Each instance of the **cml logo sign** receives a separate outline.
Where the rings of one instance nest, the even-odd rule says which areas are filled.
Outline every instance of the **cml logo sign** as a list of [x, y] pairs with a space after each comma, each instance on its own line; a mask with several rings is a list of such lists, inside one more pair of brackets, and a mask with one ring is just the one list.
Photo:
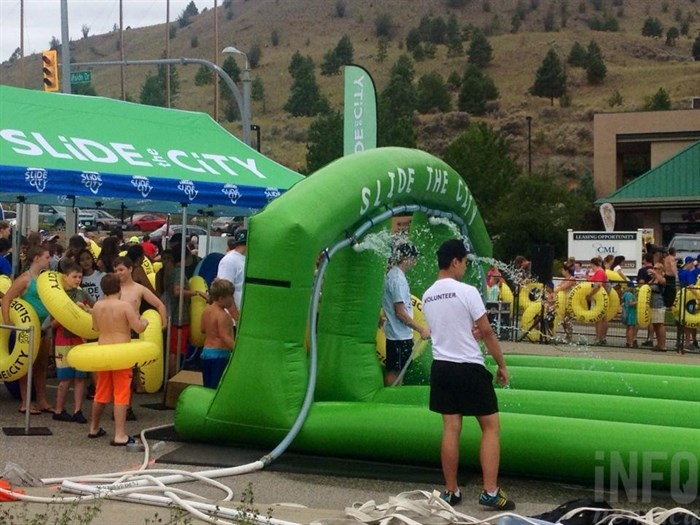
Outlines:
[[195, 186], [194, 182], [190, 180], [181, 180], [179, 183], [177, 188], [185, 194], [190, 201], [193, 201], [197, 197], [198, 191]]
[[37, 192], [43, 192], [46, 188], [48, 181], [48, 173], [46, 169], [40, 168], [27, 168], [27, 171], [25, 173], [25, 179], [31, 187], [35, 188]]
[[81, 181], [83, 185], [87, 188], [94, 194], [98, 194], [99, 190], [102, 185], [102, 181], [101, 176], [98, 172], [86, 172], [81, 173]]
[[131, 182], [131, 183], [141, 195], [143, 198], [147, 198], [153, 188], [149, 181], [148, 177], [142, 176], [133, 176]]
[[228, 198], [229, 198], [232, 204], [237, 204], [237, 202], [242, 196], [236, 185], [230, 184], [226, 184], [222, 189], [222, 193]]

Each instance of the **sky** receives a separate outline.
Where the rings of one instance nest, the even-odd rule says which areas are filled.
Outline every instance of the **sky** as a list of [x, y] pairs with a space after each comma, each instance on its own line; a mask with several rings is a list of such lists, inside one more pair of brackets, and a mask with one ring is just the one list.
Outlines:
[[[61, 40], [61, 19], [60, 10], [61, 0], [24, 0], [24, 44], [25, 56], [49, 48], [49, 43], [54, 36]], [[90, 29], [89, 36], [110, 32], [115, 24], [119, 25], [119, 0], [67, 0], [70, 37], [74, 41], [82, 38], [82, 27], [86, 24]], [[0, 0], [0, 62], [6, 61], [20, 44], [20, 24], [21, 0]], [[166, 19], [166, 0], [123, 0], [124, 26], [139, 27], [164, 23]], [[170, 20], [175, 21], [191, 0], [170, 0]], [[195, 0], [195, 4], [199, 10], [214, 7], [214, 0]], [[221, 5], [224, 0], [219, 0], [216, 4]]]

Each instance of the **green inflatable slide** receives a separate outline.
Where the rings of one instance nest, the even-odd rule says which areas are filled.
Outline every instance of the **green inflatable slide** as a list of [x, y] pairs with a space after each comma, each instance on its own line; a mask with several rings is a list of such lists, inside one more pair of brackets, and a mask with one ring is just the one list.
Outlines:
[[[217, 390], [190, 386], [180, 396], [174, 421], [178, 435], [189, 440], [275, 448], [263, 461], [270, 462], [286, 449], [327, 455], [438, 466], [442, 425], [440, 416], [427, 409], [428, 386], [384, 387], [375, 344], [386, 258], [362, 245], [367, 235], [390, 229], [390, 217], [402, 213], [412, 213], [411, 238], [423, 255], [409, 274], [413, 295], [421, 296], [437, 275], [435, 252], [441, 241], [459, 234], [478, 257], [491, 257], [492, 245], [472, 196], [460, 175], [438, 158], [421, 151], [399, 148], [379, 148], [339, 159], [300, 182], [250, 220], [244, 297], [234, 354]], [[622, 371], [603, 370], [591, 375], [588, 365], [557, 363], [557, 368], [539, 366], [537, 360], [512, 368], [511, 374], [522, 386], [500, 391], [502, 438], [501, 470], [509, 474], [607, 484], [621, 471], [629, 485], [649, 482], [656, 488], [697, 491], [700, 433], [697, 423], [700, 412], [700, 376], [673, 374], [668, 365], [657, 381], [631, 364]], [[477, 470], [480, 430], [473, 418], [465, 418], [461, 446], [461, 464]], [[473, 263], [464, 279], [481, 288], [485, 269]], [[668, 414], [675, 410], [694, 414], [690, 423], [674, 425]], [[431, 355], [428, 349], [414, 367], [428, 369]], [[678, 382], [681, 397], [674, 397], [674, 382]]]

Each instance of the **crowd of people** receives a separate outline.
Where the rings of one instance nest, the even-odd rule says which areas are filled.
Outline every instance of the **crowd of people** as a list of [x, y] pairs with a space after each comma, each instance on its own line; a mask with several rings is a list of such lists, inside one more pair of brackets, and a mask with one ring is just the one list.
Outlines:
[[[42, 271], [53, 270], [62, 273], [63, 289], [73, 302], [91, 314], [98, 344], [128, 343], [149, 325], [142, 315], [148, 308], [158, 312], [163, 329], [170, 325], [168, 378], [173, 376], [184, 359], [200, 351], [204, 386], [216, 388], [231, 355], [242, 290], [247, 232], [242, 229], [229, 239], [229, 252], [223, 257], [219, 272], [208, 293], [190, 289], [188, 282], [199, 260], [194, 239], [187, 240], [177, 233], [170, 238], [166, 249], [161, 249], [145, 235], [141, 238], [132, 236], [125, 243], [123, 232], [117, 229], [101, 239], [94, 231], [82, 230], [62, 243], [59, 235], [41, 231], [22, 236], [13, 268], [10, 223], [0, 220], [0, 273], [12, 279], [12, 285], [1, 295], [4, 325], [11, 325], [10, 305], [14, 299], [21, 298], [31, 305], [39, 317], [40, 345], [33, 367], [34, 402], [26, 398], [27, 375], [19, 379], [20, 413], [29, 410], [32, 414], [51, 413], [55, 421], [89, 423], [88, 438], [102, 437], [107, 433], [99, 424], [106, 403], [114, 403], [115, 430], [111, 445], [122, 446], [132, 442], [125, 429], [125, 421], [137, 419], [131, 407], [132, 393], [141, 389], [131, 369], [98, 372], [92, 375], [69, 366], [67, 356], [72, 348], [86, 342], [51, 317], [38, 292], [37, 280]], [[195, 349], [189, 344], [190, 300], [195, 295], [211, 302], [204, 312], [201, 325], [204, 336], [204, 349]], [[48, 365], [53, 358], [58, 382], [55, 404], [47, 399]], [[83, 412], [83, 400], [94, 399], [89, 420]], [[152, 280], [145, 270], [155, 264], [161, 266]], [[67, 410], [69, 391], [73, 390], [72, 411]], [[180, 295], [185, 306], [180, 310]], [[185, 257], [181, 259], [183, 241]]]
[[[620, 307], [620, 319], [625, 329], [625, 347], [630, 348], [647, 347], [660, 352], [667, 351], [666, 330], [666, 312], [674, 303], [678, 290], [683, 289], [700, 304], [700, 254], [696, 257], [686, 256], [684, 260], [677, 259], [674, 249], [647, 251], [642, 255], [642, 265], [636, 276], [629, 276], [622, 270], [626, 259], [622, 255], [591, 258], [585, 266], [573, 258], [567, 259], [561, 266], [561, 278], [543, 284], [544, 290], [542, 300], [553, 318], [558, 293], [563, 291], [565, 300], [576, 285], [582, 282], [591, 282], [586, 298], [589, 305], [594, 304], [601, 290], [618, 295]], [[646, 328], [646, 337], [641, 343], [637, 340], [639, 319], [637, 315], [639, 290], [642, 285], [650, 285], [650, 322]], [[505, 280], [496, 266], [488, 270], [486, 295], [488, 302], [502, 299], [501, 284]], [[519, 256], [512, 264], [517, 274], [515, 287], [522, 286], [539, 277], [531, 275], [527, 259]], [[608, 316], [603, 316], [595, 322], [595, 337], [593, 344], [597, 346], [606, 346], [609, 327]], [[684, 327], [682, 331], [682, 344], [676, 350], [681, 354], [686, 350], [698, 348], [697, 329]], [[561, 320], [565, 342], [573, 342], [573, 315], [569, 309]]]

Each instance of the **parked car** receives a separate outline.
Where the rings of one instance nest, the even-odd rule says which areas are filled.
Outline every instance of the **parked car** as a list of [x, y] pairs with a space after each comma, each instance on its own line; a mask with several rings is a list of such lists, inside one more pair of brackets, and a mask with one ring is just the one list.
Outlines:
[[14, 210], [3, 210], [3, 220], [5, 220], [9, 223], [12, 228], [16, 227], [17, 224], [16, 213]]
[[243, 219], [240, 217], [218, 217], [213, 220], [211, 224], [211, 228], [212, 232], [223, 233], [233, 233], [237, 228], [243, 224]]
[[[63, 207], [57, 207], [50, 205], [39, 205], [39, 223], [47, 224], [57, 230], [65, 230], [66, 224], [66, 215]], [[95, 226], [96, 217], [93, 212], [85, 210], [79, 210], [78, 217], [79, 224], [83, 226]]]
[[136, 213], [130, 219], [126, 221], [126, 229], [130, 230], [143, 231], [149, 232], [157, 229], [165, 225], [167, 221], [164, 217], [150, 213]]
[[[164, 225], [150, 233], [150, 237], [151, 241], [163, 247], [163, 239], [166, 235], [166, 225]], [[186, 230], [186, 236], [188, 240], [191, 236], [207, 235], [207, 230], [201, 227], [192, 225], [187, 225]], [[171, 237], [177, 233], [182, 233], [182, 225], [176, 224], [178, 225], [171, 225], [166, 236]]]
[[688, 256], [695, 258], [700, 254], [700, 234], [676, 234], [670, 242], [669, 244], [669, 248], [675, 248], [676, 252], [675, 257], [683, 262], [686, 256]]
[[121, 226], [121, 221], [109, 213], [104, 210], [99, 209], [95, 210], [90, 210], [95, 216], [95, 221], [94, 225], [98, 231], [108, 231], [117, 228]]

